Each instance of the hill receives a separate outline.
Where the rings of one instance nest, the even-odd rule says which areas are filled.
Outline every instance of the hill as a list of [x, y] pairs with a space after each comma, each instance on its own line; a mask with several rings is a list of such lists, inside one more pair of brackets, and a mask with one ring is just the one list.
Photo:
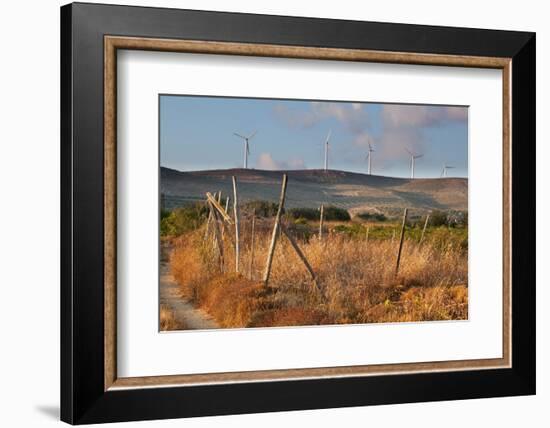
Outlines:
[[161, 166], [160, 174], [161, 180], [161, 193], [165, 195], [165, 203], [168, 208], [196, 200], [203, 200], [206, 192], [222, 191], [224, 195], [232, 195], [232, 175], [237, 177], [240, 201], [265, 200], [277, 201], [280, 193], [280, 186], [283, 172], [288, 175], [287, 199], [285, 203], [287, 207], [317, 207], [321, 204], [338, 206], [347, 209], [353, 214], [364, 211], [381, 212], [392, 215], [405, 207], [421, 212], [435, 209], [444, 210], [466, 210], [468, 205], [468, 180], [464, 178], [409, 179], [379, 176], [336, 170], [323, 171], [317, 169], [280, 171], [273, 171], [250, 169], [231, 169], [183, 172]]

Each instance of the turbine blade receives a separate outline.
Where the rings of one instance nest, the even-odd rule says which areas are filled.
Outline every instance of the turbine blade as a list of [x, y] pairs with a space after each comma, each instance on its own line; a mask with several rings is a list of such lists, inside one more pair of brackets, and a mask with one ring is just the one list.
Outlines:
[[326, 138], [326, 143], [327, 145], [329, 141], [331, 136], [331, 130], [329, 130]]
[[247, 138], [235, 132], [233, 134], [238, 137], [243, 138], [241, 139], [245, 139]]
[[249, 140], [253, 138], [257, 133], [258, 132], [257, 130], [253, 132], [248, 138]]

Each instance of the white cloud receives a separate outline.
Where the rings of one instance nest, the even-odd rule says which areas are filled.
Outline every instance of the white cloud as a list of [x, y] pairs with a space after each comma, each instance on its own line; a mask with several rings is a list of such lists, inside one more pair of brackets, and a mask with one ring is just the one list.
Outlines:
[[351, 132], [355, 134], [361, 132], [368, 124], [368, 114], [360, 103], [346, 103], [322, 102], [312, 101], [310, 104], [310, 110], [306, 111], [300, 110], [294, 110], [280, 103], [274, 107], [274, 112], [278, 118], [285, 122], [289, 126], [295, 128], [309, 128], [322, 121], [328, 119], [335, 119]]
[[390, 128], [415, 127], [431, 127], [453, 122], [465, 122], [467, 119], [467, 107], [424, 106], [412, 105], [383, 105], [382, 112], [382, 119], [385, 127]]
[[279, 161], [274, 159], [271, 153], [265, 152], [259, 155], [256, 165], [258, 169], [271, 170], [284, 170], [305, 169], [306, 167], [303, 158], [292, 158], [287, 161]]

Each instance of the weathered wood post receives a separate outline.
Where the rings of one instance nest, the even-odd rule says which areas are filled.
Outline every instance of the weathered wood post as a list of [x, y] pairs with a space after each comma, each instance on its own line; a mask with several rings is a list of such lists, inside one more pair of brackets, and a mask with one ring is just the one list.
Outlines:
[[219, 204], [214, 196], [208, 192], [207, 191], [206, 195], [209, 202], [213, 208], [215, 212], [217, 212], [219, 216], [229, 224], [233, 225], [233, 221], [232, 221], [230, 216], [226, 213], [223, 207]]
[[240, 249], [239, 228], [239, 218], [238, 197], [236, 177], [234, 175], [232, 178], [234, 199], [233, 197], [234, 220], [235, 224], [235, 269], [238, 274], [239, 271], [239, 253]]
[[320, 290], [315, 274], [312, 268], [307, 259], [303, 253], [294, 239], [287, 230], [286, 227], [281, 227], [281, 230], [285, 235], [291, 244], [298, 256], [305, 266], [309, 273], [316, 288]]
[[213, 213], [213, 224], [215, 236], [216, 241], [219, 253], [220, 270], [223, 272], [224, 268], [224, 254], [223, 241], [221, 237], [220, 226], [220, 222], [218, 214], [215, 210], [213, 206], [211, 201], [208, 202], [211, 206], [211, 210]]
[[366, 243], [368, 243], [369, 235], [369, 229], [370, 229], [367, 225], [365, 239]]
[[230, 198], [229, 195], [226, 199], [225, 208], [225, 212], [228, 213], [228, 210]]
[[427, 226], [429, 221], [430, 215], [431, 214], [427, 214], [425, 222], [423, 228], [421, 236], [419, 243], [420, 245], [423, 241], [424, 237]]
[[[228, 214], [228, 209], [229, 199], [231, 198], [227, 197], [224, 209], [226, 214]], [[225, 235], [226, 226], [225, 223], [223, 223], [224, 227], [223, 226], [221, 231], [222, 239], [224, 239]]]
[[253, 279], [254, 275], [253, 274], [254, 256], [255, 234], [255, 215], [256, 211], [254, 207], [251, 222], [251, 236], [250, 251], [249, 272], [250, 279]]
[[320, 213], [319, 232], [319, 240], [322, 240], [323, 229], [324, 213], [324, 206], [325, 205], [321, 204], [320, 209]]
[[287, 176], [285, 173], [283, 176], [282, 185], [278, 209], [273, 230], [272, 237], [268, 253], [264, 274], [263, 279], [264, 287], [268, 286], [269, 279], [273, 258], [275, 248], [280, 228], [280, 222], [282, 213], [284, 209], [284, 205], [286, 192], [287, 182]]
[[405, 228], [408, 210], [409, 209], [405, 208], [401, 228], [400, 239], [396, 263], [395, 276], [398, 273], [401, 256], [403, 243], [404, 239]]
[[[206, 201], [209, 208], [209, 213], [207, 221], [205, 233], [204, 238], [204, 242], [206, 242], [208, 238], [210, 231], [210, 226], [212, 222], [214, 219], [213, 214], [214, 216], [214, 209], [212, 205], [209, 201], [208, 195], [208, 191], [207, 193], [207, 201]], [[218, 193], [214, 193], [214, 198], [216, 198]]]
[[206, 242], [207, 241], [210, 230], [210, 226], [212, 219], [213, 213], [211, 205], [208, 200], [208, 197], [206, 201], [206, 202], [209, 209], [209, 212], [206, 224], [205, 232], [203, 240], [203, 242]]

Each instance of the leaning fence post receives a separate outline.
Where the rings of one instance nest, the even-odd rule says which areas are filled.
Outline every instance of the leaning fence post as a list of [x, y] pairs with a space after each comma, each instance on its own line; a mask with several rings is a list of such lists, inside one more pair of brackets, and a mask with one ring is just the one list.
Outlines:
[[399, 268], [403, 243], [404, 239], [405, 228], [408, 210], [409, 209], [405, 208], [401, 228], [400, 239], [397, 257], [396, 264], [395, 275], [397, 275]]
[[219, 253], [220, 264], [220, 268], [223, 273], [224, 267], [224, 256], [223, 241], [221, 237], [220, 226], [220, 221], [217, 213], [214, 209], [210, 201], [211, 209], [213, 213], [213, 224], [215, 236], [216, 241]]
[[431, 214], [427, 214], [425, 222], [423, 228], [421, 236], [419, 243], [420, 244], [421, 244], [424, 238], [425, 232], [429, 221], [430, 215]]
[[255, 233], [255, 216], [256, 212], [255, 208], [254, 208], [252, 216], [251, 225], [251, 238], [250, 251], [249, 272], [250, 279], [253, 279], [253, 274], [254, 254], [254, 247], [255, 241], [254, 243]]
[[303, 253], [294, 239], [290, 234], [286, 228], [287, 227], [281, 227], [281, 230], [285, 235], [291, 244], [291, 245], [304, 265], [308, 271], [315, 286], [318, 290], [321, 290], [318, 283], [314, 272], [306, 257]]
[[203, 240], [203, 242], [206, 242], [207, 241], [210, 229], [210, 224], [212, 220], [213, 212], [211, 205], [208, 200], [208, 197], [207, 200], [207, 205], [209, 209], [209, 212], [206, 224], [205, 232]]
[[239, 249], [240, 251], [239, 244], [239, 218], [238, 199], [237, 186], [236, 177], [234, 176], [232, 177], [234, 198], [233, 203], [234, 212], [235, 230], [235, 267], [237, 274], [239, 271]]
[[280, 224], [281, 215], [284, 208], [284, 204], [286, 192], [287, 182], [287, 176], [285, 173], [283, 176], [282, 185], [279, 203], [278, 209], [273, 230], [272, 237], [268, 253], [263, 279], [264, 286], [267, 287], [269, 279], [273, 258], [275, 248], [277, 239], [279, 234]]
[[319, 232], [319, 240], [322, 240], [323, 227], [324, 215], [324, 206], [325, 205], [321, 204], [320, 209], [320, 213]]
[[[224, 209], [226, 214], [228, 214], [228, 211], [229, 197], [227, 197]], [[225, 232], [225, 228], [226, 230], [225, 223], [224, 224], [223, 222], [224, 226], [221, 231], [222, 240], [223, 238], [224, 240]]]

